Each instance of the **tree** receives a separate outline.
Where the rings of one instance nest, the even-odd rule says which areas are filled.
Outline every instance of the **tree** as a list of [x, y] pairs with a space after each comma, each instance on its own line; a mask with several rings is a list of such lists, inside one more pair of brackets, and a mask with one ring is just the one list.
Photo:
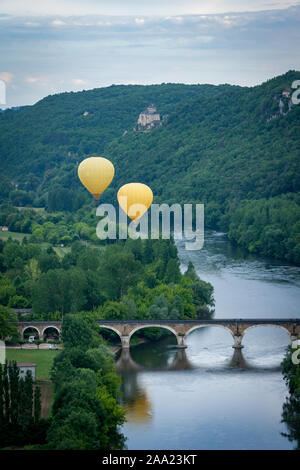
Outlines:
[[36, 424], [40, 421], [41, 415], [41, 392], [40, 387], [36, 386], [34, 392], [34, 421]]
[[64, 319], [62, 328], [65, 348], [55, 359], [51, 375], [54, 382], [55, 394], [52, 412], [52, 421], [47, 436], [48, 448], [55, 449], [122, 449], [124, 445], [124, 438], [118, 427], [124, 423], [124, 410], [116, 402], [119, 389], [120, 381], [115, 372], [112, 354], [104, 345], [91, 349], [87, 349], [91, 339], [91, 330], [84, 320], [67, 314]]
[[28, 371], [25, 378], [20, 377], [19, 370], [15, 361], [8, 363], [6, 362], [4, 368], [0, 367], [0, 448], [8, 446], [20, 446], [28, 444], [41, 443], [45, 443], [45, 434], [48, 427], [48, 420], [40, 420], [41, 403], [40, 400], [40, 392], [36, 386], [34, 397], [34, 417], [33, 414], [33, 383], [31, 373]]
[[109, 301], [107, 302], [106, 302], [102, 310], [103, 318], [106, 319], [114, 320], [118, 319], [123, 320], [127, 318], [129, 313], [127, 305], [126, 305], [121, 301], [122, 302], [113, 301]]
[[10, 398], [9, 381], [9, 377], [8, 366], [7, 361], [4, 366], [3, 377], [3, 387], [4, 407], [4, 421], [7, 425], [10, 421]]
[[15, 287], [12, 282], [9, 278], [3, 277], [4, 278], [0, 278], [0, 301], [2, 305], [8, 305], [9, 299], [16, 294], [16, 290]]
[[152, 242], [150, 239], [146, 239], [145, 241], [143, 255], [143, 263], [148, 264], [152, 263], [154, 259], [154, 254]]
[[68, 270], [57, 269], [50, 270], [46, 273], [42, 274], [39, 280], [33, 285], [32, 302], [33, 308], [35, 312], [51, 312], [60, 311], [62, 316], [65, 313], [78, 311], [83, 307], [86, 302], [86, 298], [84, 293], [87, 286], [86, 279], [83, 271], [77, 268], [72, 268]]
[[31, 371], [28, 370], [25, 377], [24, 382], [22, 405], [21, 424], [23, 428], [24, 429], [28, 428], [33, 422], [33, 383]]
[[3, 374], [2, 365], [0, 362], [0, 430], [4, 423], [4, 379]]
[[96, 415], [92, 412], [84, 409], [83, 403], [81, 408], [73, 408], [69, 407], [69, 411], [67, 416], [62, 422], [54, 421], [48, 433], [48, 441], [50, 449], [63, 450], [90, 450], [99, 448], [98, 424]]
[[19, 367], [18, 369], [17, 364], [14, 360], [13, 362], [9, 364], [8, 371], [9, 376], [10, 396], [10, 418], [11, 422], [15, 427], [19, 421], [19, 410], [18, 406], [19, 398], [19, 379], [20, 381], [19, 372]]
[[165, 275], [165, 281], [167, 284], [172, 283], [176, 283], [180, 281], [181, 274], [180, 273], [179, 264], [178, 260], [174, 258], [170, 258], [168, 262], [167, 263]]
[[195, 280], [199, 279], [194, 267], [193, 263], [190, 261], [189, 261], [187, 270], [185, 271], [184, 275], [194, 280]]
[[91, 345], [93, 334], [91, 329], [82, 318], [78, 318], [73, 315], [67, 315], [63, 318], [62, 327], [62, 340], [66, 348], [78, 348], [87, 349]]
[[29, 280], [29, 281], [34, 282], [36, 282], [39, 278], [41, 274], [41, 269], [40, 271], [38, 260], [33, 258], [31, 259], [30, 259], [28, 263], [25, 267], [25, 274]]
[[104, 291], [108, 297], [113, 300], [118, 300], [122, 298], [122, 296], [126, 294], [127, 289], [135, 283], [142, 270], [140, 262], [135, 260], [134, 255], [130, 252], [126, 252], [119, 245], [114, 247], [106, 247], [105, 256], [103, 263], [100, 268], [101, 283]]
[[168, 318], [170, 304], [164, 295], [160, 295], [154, 299], [154, 302], [150, 307], [146, 316], [150, 319], [156, 320], [159, 319], [163, 320]]
[[18, 336], [18, 330], [17, 317], [16, 315], [10, 308], [6, 307], [0, 305], [0, 340], [4, 340], [9, 337], [14, 337]]

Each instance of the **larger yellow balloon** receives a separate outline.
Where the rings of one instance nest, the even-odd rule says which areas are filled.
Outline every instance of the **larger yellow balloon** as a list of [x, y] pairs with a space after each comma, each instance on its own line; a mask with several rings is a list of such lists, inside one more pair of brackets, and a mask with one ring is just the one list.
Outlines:
[[130, 183], [125, 185], [120, 188], [117, 195], [118, 201], [121, 207], [134, 222], [137, 222], [141, 218], [151, 205], [153, 198], [153, 194], [151, 189], [147, 185], [140, 183]]
[[86, 188], [94, 197], [97, 202], [99, 197], [110, 184], [114, 176], [114, 167], [112, 163], [108, 160], [102, 157], [89, 157], [81, 162], [78, 168], [78, 175], [81, 182]]

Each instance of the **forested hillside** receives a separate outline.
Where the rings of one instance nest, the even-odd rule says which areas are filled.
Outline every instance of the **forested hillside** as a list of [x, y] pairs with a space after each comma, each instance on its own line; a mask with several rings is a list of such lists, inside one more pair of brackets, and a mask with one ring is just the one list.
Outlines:
[[[76, 175], [78, 163], [87, 156], [94, 154], [103, 155], [112, 160], [116, 168], [116, 177], [102, 200], [106, 202], [115, 202], [117, 189], [122, 184], [136, 180], [150, 185], [155, 196], [155, 202], [205, 203], [206, 226], [227, 231], [230, 238], [252, 252], [300, 263], [300, 161], [300, 106], [291, 105], [291, 96], [284, 96], [283, 91], [290, 87], [293, 81], [300, 78], [300, 72], [290, 72], [253, 88], [231, 86], [191, 85], [116, 86], [77, 93], [66, 93], [48, 97], [33, 106], [14, 111], [8, 110], [0, 114], [0, 151], [2, 174], [1, 196], [15, 205], [45, 206], [50, 211], [61, 210], [74, 211], [91, 202], [85, 190], [81, 187]], [[149, 132], [135, 132], [133, 128], [141, 111], [153, 102], [161, 115], [168, 115], [162, 126]]]

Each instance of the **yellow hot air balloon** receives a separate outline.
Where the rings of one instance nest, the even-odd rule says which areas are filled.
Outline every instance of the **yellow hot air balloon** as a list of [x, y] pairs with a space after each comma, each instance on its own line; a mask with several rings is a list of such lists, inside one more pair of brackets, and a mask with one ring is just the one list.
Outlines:
[[153, 194], [151, 189], [147, 185], [140, 183], [130, 183], [125, 185], [120, 188], [117, 195], [118, 201], [121, 207], [127, 214], [135, 223], [141, 218], [151, 205], [153, 198]]
[[86, 188], [94, 197], [96, 201], [100, 198], [99, 197], [110, 184], [114, 176], [114, 167], [112, 163], [105, 158], [101, 157], [89, 157], [81, 162], [78, 168], [78, 175], [81, 182]]

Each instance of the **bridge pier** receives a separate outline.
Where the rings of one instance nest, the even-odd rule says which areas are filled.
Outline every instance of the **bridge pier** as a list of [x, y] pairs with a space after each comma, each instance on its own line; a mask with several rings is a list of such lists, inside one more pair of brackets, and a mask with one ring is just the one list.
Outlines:
[[183, 349], [187, 348], [186, 341], [186, 335], [182, 334], [179, 334], [176, 336], [177, 340], [177, 344], [178, 342], [177, 346], [178, 348]]
[[122, 349], [129, 349], [130, 347], [130, 339], [129, 335], [122, 335], [121, 338]]
[[232, 347], [235, 349], [242, 349], [244, 346], [240, 343], [242, 343], [243, 335], [237, 334], [233, 336], [234, 340], [234, 345]]

